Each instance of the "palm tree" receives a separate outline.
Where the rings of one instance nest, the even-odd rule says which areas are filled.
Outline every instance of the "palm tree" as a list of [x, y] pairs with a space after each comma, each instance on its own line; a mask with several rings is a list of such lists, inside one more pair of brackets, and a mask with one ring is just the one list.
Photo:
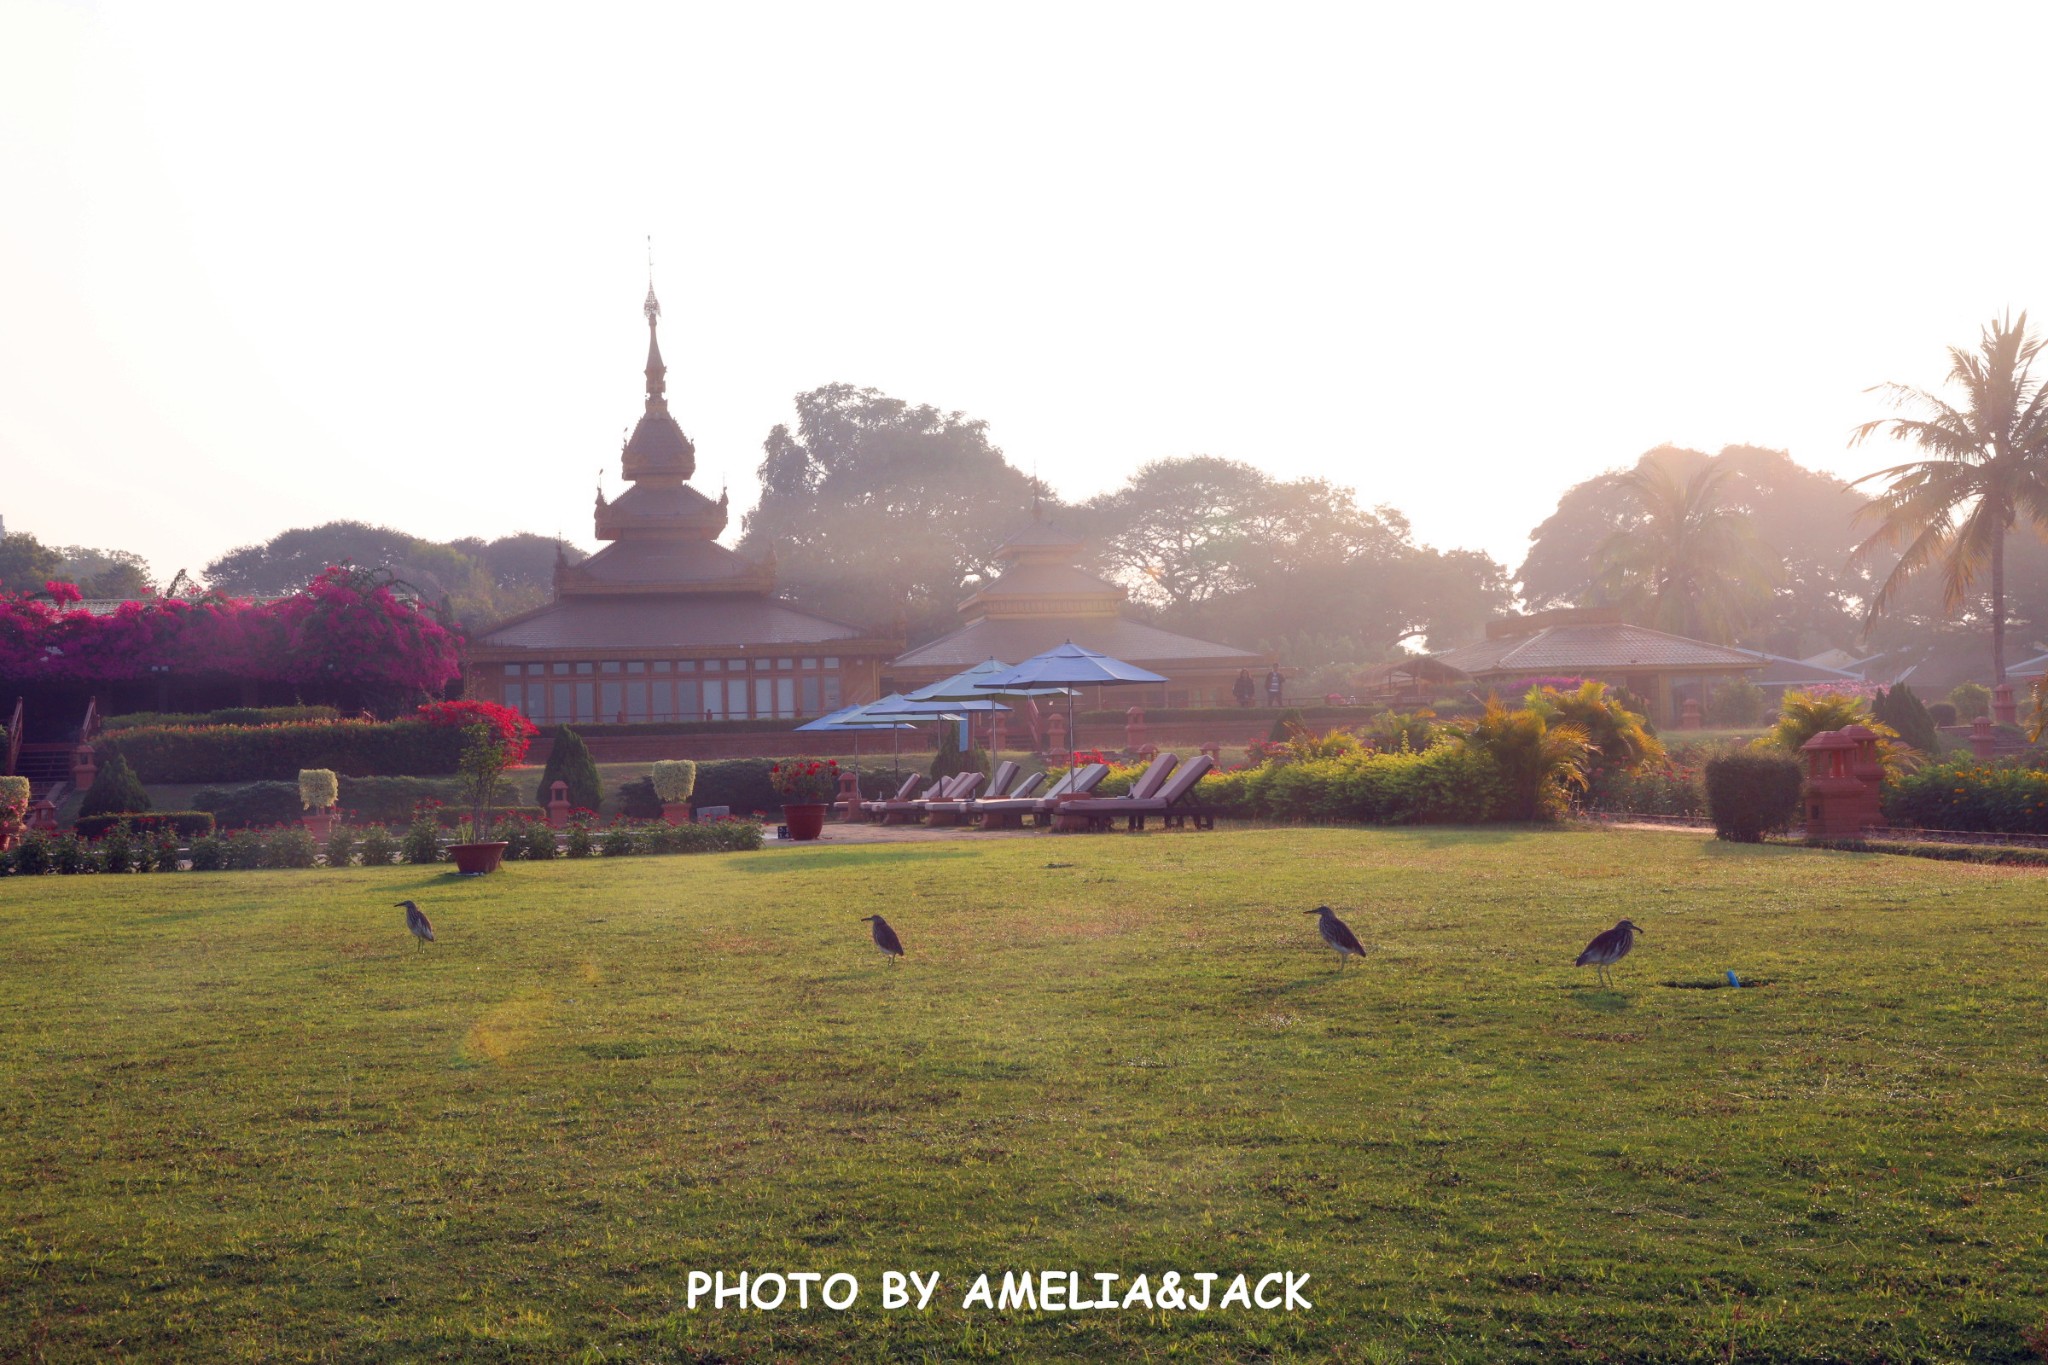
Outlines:
[[1985, 325], [1977, 353], [1951, 346], [1948, 380], [1962, 391], [1957, 405], [1930, 392], [1891, 382], [1874, 387], [1896, 406], [1918, 415], [1876, 419], [1857, 427], [1852, 445], [1879, 431], [1924, 450], [1925, 458], [1882, 470], [1856, 482], [1886, 479], [1889, 486], [1858, 511], [1858, 519], [1877, 528], [1853, 553], [1851, 564], [1862, 563], [1881, 549], [1906, 541], [1905, 548], [1866, 609], [1866, 623], [1894, 602], [1909, 579], [1931, 564], [1941, 564], [1944, 610], [1953, 613], [1967, 601], [1980, 575], [1989, 568], [1994, 681], [2005, 681], [2005, 538], [2023, 516], [2038, 530], [2048, 526], [2048, 388], [2030, 373], [2044, 341], [2027, 335], [2025, 313]]
[[1735, 639], [1756, 609], [1766, 603], [1778, 572], [1742, 510], [1723, 499], [1731, 468], [1722, 462], [1688, 460], [1689, 452], [1664, 447], [1644, 455], [1635, 468], [1619, 477], [1639, 513], [1634, 523], [1612, 534], [1600, 547], [1605, 593], [1661, 630], [1724, 643]]

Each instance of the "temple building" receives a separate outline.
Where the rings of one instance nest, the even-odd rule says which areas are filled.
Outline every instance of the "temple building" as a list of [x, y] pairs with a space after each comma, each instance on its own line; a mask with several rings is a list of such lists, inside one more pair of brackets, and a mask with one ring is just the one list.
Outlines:
[[726, 497], [714, 502], [688, 484], [695, 471], [695, 448], [667, 407], [665, 366], [658, 346], [659, 305], [651, 285], [644, 307], [649, 329], [645, 411], [622, 449], [626, 490], [610, 502], [598, 490], [594, 533], [607, 546], [575, 566], [558, 557], [553, 602], [497, 624], [471, 642], [466, 652], [466, 695], [511, 706], [539, 724], [808, 718], [878, 694], [880, 666], [903, 642], [799, 609], [777, 597], [774, 555], [752, 561], [717, 543], [729, 520]]
[[1034, 513], [1032, 520], [996, 551], [1001, 573], [969, 594], [957, 607], [966, 622], [950, 633], [899, 655], [884, 670], [889, 688], [902, 691], [939, 680], [992, 658], [1014, 664], [1070, 640], [1169, 678], [1165, 687], [1120, 687], [1088, 700], [1088, 705], [1196, 707], [1233, 705], [1232, 689], [1241, 671], [1250, 670], [1262, 698], [1269, 656], [1178, 634], [1124, 617], [1125, 590], [1076, 566], [1084, 541]]

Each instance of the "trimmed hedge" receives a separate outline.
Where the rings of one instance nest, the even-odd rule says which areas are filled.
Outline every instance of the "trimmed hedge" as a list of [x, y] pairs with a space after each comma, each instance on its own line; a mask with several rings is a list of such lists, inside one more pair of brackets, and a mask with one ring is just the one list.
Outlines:
[[[1455, 744], [1440, 744], [1421, 752], [1360, 753], [1205, 774], [1185, 802], [1221, 816], [1315, 822], [1355, 822], [1385, 825], [1445, 823], [1481, 823], [1499, 818], [1509, 793], [1491, 757]], [[1123, 796], [1144, 770], [1143, 765], [1119, 765], [1094, 790], [1094, 796]]]
[[129, 813], [149, 811], [153, 804], [147, 792], [125, 760], [117, 753], [97, 772], [81, 803], [80, 815], [91, 816], [113, 813]]
[[1708, 808], [1718, 837], [1726, 841], [1760, 843], [1765, 833], [1790, 827], [1802, 809], [1804, 769], [1800, 761], [1785, 754], [1746, 750], [1709, 759], [1704, 771]]
[[207, 728], [148, 727], [105, 734], [95, 744], [103, 760], [120, 754], [143, 783], [234, 783], [258, 780], [294, 781], [302, 768], [329, 768], [346, 777], [376, 774], [420, 776], [454, 774], [465, 737], [462, 728], [413, 720], [385, 722], [343, 721]]
[[2048, 834], [2048, 772], [2017, 766], [1999, 766], [1964, 756], [1946, 762], [1926, 765], [1887, 784], [1883, 798], [1884, 814], [1894, 827], [2018, 834]]
[[213, 833], [216, 827], [215, 815], [203, 810], [104, 814], [79, 818], [74, 823], [75, 830], [83, 839], [98, 839], [113, 829], [124, 826], [132, 832], [153, 832], [167, 829], [181, 837], [190, 838]]
[[296, 780], [243, 783], [235, 786], [202, 788], [192, 799], [196, 809], [210, 813], [222, 830], [253, 827], [271, 827], [298, 822], [303, 811]]
[[161, 727], [194, 728], [224, 725], [250, 726], [297, 722], [330, 721], [337, 719], [339, 713], [334, 707], [322, 705], [271, 707], [233, 707], [202, 713], [173, 713], [139, 712], [107, 717], [102, 722], [103, 731]]

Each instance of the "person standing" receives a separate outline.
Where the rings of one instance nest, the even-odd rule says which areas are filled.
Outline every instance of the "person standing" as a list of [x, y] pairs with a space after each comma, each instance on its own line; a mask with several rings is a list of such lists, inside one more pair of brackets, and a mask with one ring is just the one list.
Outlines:
[[1266, 680], [1266, 689], [1268, 707], [1279, 707], [1282, 703], [1283, 680], [1280, 672], [1276, 667], [1269, 671]]
[[1239, 674], [1233, 685], [1232, 693], [1239, 708], [1247, 708], [1252, 706], [1255, 696], [1255, 685], [1247, 669], [1241, 669]]

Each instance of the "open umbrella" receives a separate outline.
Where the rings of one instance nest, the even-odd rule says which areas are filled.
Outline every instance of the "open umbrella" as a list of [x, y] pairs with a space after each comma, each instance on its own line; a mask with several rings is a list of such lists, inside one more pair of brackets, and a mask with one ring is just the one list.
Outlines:
[[958, 722], [962, 712], [1008, 710], [1006, 706], [991, 700], [958, 702], [916, 701], [901, 693], [895, 693], [861, 708], [860, 720], [880, 723], [937, 720], [944, 722]]
[[[970, 702], [979, 700], [1026, 701], [1034, 698], [1068, 695], [1068, 688], [1049, 685], [989, 687], [983, 685], [996, 676], [1009, 672], [1013, 666], [998, 659], [991, 658], [950, 677], [924, 686], [904, 695], [913, 701]], [[998, 756], [991, 752], [991, 764]]]
[[[1037, 687], [1077, 688], [1166, 683], [1167, 678], [1070, 641], [1026, 660], [1013, 668], [987, 676], [975, 685], [985, 692], [997, 692], [1005, 689]], [[1074, 725], [1075, 692], [1069, 691], [1068, 737], [1071, 747], [1076, 737]]]

